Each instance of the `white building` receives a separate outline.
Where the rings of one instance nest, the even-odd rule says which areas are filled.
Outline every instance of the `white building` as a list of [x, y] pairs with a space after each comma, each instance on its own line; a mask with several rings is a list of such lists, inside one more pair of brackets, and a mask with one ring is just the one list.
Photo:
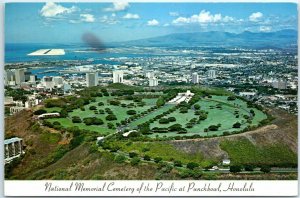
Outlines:
[[5, 163], [9, 163], [10, 162], [14, 159], [20, 157], [21, 154], [24, 154], [23, 147], [23, 139], [16, 137], [13, 138], [4, 140], [4, 146], [5, 154], [4, 152]]
[[193, 73], [192, 76], [192, 83], [194, 84], [198, 84], [199, 82], [199, 77], [197, 73]]
[[86, 73], [86, 83], [87, 87], [91, 87], [99, 85], [98, 84], [98, 73]]
[[44, 76], [42, 80], [42, 85], [47, 89], [48, 89], [52, 90], [54, 87], [53, 77], [45, 76]]
[[37, 78], [36, 75], [30, 75], [29, 80], [29, 82], [34, 83], [35, 83]]
[[54, 78], [52, 79], [54, 83], [54, 86], [62, 86], [63, 84], [63, 78], [60, 76], [54, 76], [56, 77], [52, 77]]
[[23, 82], [25, 82], [25, 69], [16, 69], [15, 72], [15, 81], [17, 85], [19, 85]]
[[216, 78], [216, 71], [214, 70], [209, 70], [208, 73], [208, 77], [211, 78]]
[[123, 71], [119, 70], [115, 70], [117, 71], [113, 71], [113, 83], [123, 83]]
[[12, 82], [15, 82], [15, 75], [13, 71], [9, 70], [5, 70], [5, 71], [4, 75], [5, 85], [9, 85], [11, 81]]
[[154, 77], [153, 77], [149, 79], [149, 86], [151, 87], [158, 86], [158, 79], [157, 79]]
[[154, 78], [154, 72], [146, 72], [145, 76], [150, 79], [150, 78]]
[[280, 89], [286, 89], [287, 87], [287, 82], [283, 80], [274, 80], [272, 83], [273, 88]]

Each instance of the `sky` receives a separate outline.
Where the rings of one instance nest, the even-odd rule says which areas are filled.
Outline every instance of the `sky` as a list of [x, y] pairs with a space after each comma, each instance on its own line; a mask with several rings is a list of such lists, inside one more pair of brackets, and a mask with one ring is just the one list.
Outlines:
[[285, 29], [298, 29], [297, 24], [297, 4], [293, 3], [141, 3], [124, 2], [104, 3], [56, 3], [52, 2], [42, 3], [9, 3], [5, 5], [5, 43], [78, 43], [82, 42], [82, 35], [86, 33], [91, 33], [100, 38], [105, 43], [140, 39], [175, 33], [214, 31], [223, 31], [237, 33], [245, 31], [258, 32], [270, 32]]

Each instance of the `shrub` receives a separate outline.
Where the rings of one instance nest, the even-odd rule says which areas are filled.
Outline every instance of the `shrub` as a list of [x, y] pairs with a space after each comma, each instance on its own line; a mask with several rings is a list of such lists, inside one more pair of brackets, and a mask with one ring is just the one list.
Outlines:
[[202, 107], [198, 104], [195, 104], [194, 107], [197, 111], [198, 110]]
[[117, 120], [117, 117], [115, 115], [111, 114], [110, 114], [106, 116], [106, 120], [110, 121], [114, 120]]
[[169, 122], [170, 121], [166, 118], [161, 118], [159, 121], [160, 124], [168, 124]]
[[119, 163], [123, 163], [126, 159], [127, 158], [123, 155], [116, 155], [114, 159], [115, 162]]
[[34, 113], [34, 115], [40, 115], [46, 113], [48, 112], [44, 109], [38, 109], [40, 110], [36, 110]]
[[174, 166], [181, 167], [182, 167], [182, 162], [178, 160], [175, 160], [174, 162]]
[[162, 159], [161, 157], [155, 157], [154, 160], [154, 162], [158, 163], [163, 160]]
[[237, 165], [233, 165], [231, 166], [230, 167], [230, 172], [235, 173], [241, 172], [241, 168], [242, 170], [241, 166]]
[[264, 166], [262, 166], [260, 170], [261, 172], [265, 173], [269, 173], [271, 171], [271, 167], [266, 165]]
[[97, 110], [97, 107], [95, 106], [91, 106], [90, 105], [89, 110]]
[[150, 161], [151, 159], [149, 155], [145, 155], [143, 159], [147, 161]]
[[199, 164], [194, 162], [190, 162], [187, 164], [187, 168], [192, 170], [197, 167], [199, 167]]
[[72, 118], [72, 122], [75, 123], [81, 123], [82, 122], [81, 118], [77, 116], [73, 116]]
[[251, 165], [246, 165], [244, 167], [246, 172], [247, 171], [253, 171], [254, 169], [255, 168]]
[[169, 117], [168, 120], [170, 122], [175, 122], [176, 120], [176, 118], [174, 117]]
[[140, 160], [138, 157], [135, 157], [131, 159], [130, 162], [131, 165], [134, 166], [139, 164]]
[[241, 123], [237, 122], [233, 124], [233, 128], [240, 128], [241, 127]]
[[129, 155], [130, 158], [133, 158], [138, 156], [138, 154], [134, 152], [130, 152]]
[[104, 106], [104, 103], [103, 102], [99, 102], [98, 105], [99, 106]]
[[128, 110], [127, 113], [129, 115], [135, 115], [136, 113], [136, 111], [134, 110]]

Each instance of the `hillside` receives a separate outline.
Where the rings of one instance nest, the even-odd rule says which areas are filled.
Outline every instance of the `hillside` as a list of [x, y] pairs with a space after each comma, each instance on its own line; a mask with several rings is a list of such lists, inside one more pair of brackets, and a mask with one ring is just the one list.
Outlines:
[[[26, 154], [20, 162], [6, 174], [6, 178], [13, 179], [179, 179], [183, 176], [175, 169], [167, 171], [162, 167], [158, 166], [154, 163], [141, 163], [134, 166], [129, 163], [119, 162], [115, 160], [114, 153], [105, 151], [96, 151], [94, 140], [87, 141], [78, 146], [73, 149], [67, 149], [68, 145], [68, 134], [59, 134], [53, 129], [42, 128], [35, 124], [31, 119], [32, 112], [28, 111], [23, 111], [5, 120], [6, 128], [5, 127], [6, 136], [18, 136], [24, 138], [26, 146]], [[267, 151], [262, 154], [273, 159], [286, 160], [292, 162], [297, 159], [297, 121], [296, 117], [279, 110], [272, 110], [271, 112], [276, 118], [271, 124], [258, 129], [240, 134], [222, 137], [204, 139], [182, 140], [176, 140], [165, 143], [174, 145], [176, 149], [187, 156], [191, 156], [195, 153], [202, 153], [204, 159], [221, 159], [229, 157], [233, 160], [243, 160], [248, 159], [252, 160], [252, 153], [262, 152], [261, 148]], [[254, 175], [232, 174], [213, 174], [203, 175], [201, 179], [292, 179], [296, 177], [297, 173], [278, 174], [271, 173], [267, 174]]]
[[233, 47], [239, 47], [262, 48], [282, 48], [289, 47], [292, 45], [297, 45], [297, 31], [288, 29], [275, 32], [252, 32], [246, 31], [238, 34], [226, 32], [213, 31], [207, 32], [183, 33], [176, 33], [152, 38], [136, 40], [121, 43], [122, 45], [129, 46], [141, 46], [148, 47], [152, 46], [169, 47], [197, 47], [204, 46], [217, 47], [215, 46], [222, 47], [230, 46]]

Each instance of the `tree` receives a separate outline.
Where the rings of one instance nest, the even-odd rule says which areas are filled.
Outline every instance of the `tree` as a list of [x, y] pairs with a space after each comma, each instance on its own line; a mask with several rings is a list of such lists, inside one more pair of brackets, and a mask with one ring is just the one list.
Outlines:
[[233, 124], [233, 128], [240, 128], [241, 127], [241, 123], [237, 122]]
[[120, 105], [120, 101], [118, 100], [112, 100], [108, 103], [111, 105], [117, 106]]
[[158, 163], [163, 160], [162, 159], [161, 157], [155, 157], [154, 160], [154, 162]]
[[150, 161], [151, 159], [149, 155], [145, 155], [143, 159], [147, 161]]
[[73, 116], [72, 118], [72, 122], [75, 123], [81, 123], [82, 121], [80, 117], [78, 116]]
[[138, 154], [134, 152], [130, 152], [129, 155], [130, 158], [137, 157], [138, 155]]
[[196, 168], [197, 167], [199, 167], [199, 164], [195, 162], [190, 162], [187, 164], [187, 168], [192, 170]]
[[175, 160], [174, 162], [174, 166], [181, 167], [182, 167], [182, 162], [178, 160]]
[[128, 110], [127, 113], [129, 115], [135, 115], [137, 112], [134, 110]]
[[97, 110], [97, 107], [95, 106], [91, 106], [90, 105], [89, 110]]
[[164, 98], [160, 97], [159, 97], [156, 102], [156, 106], [159, 107], [163, 106], [165, 103]]
[[40, 110], [36, 110], [34, 113], [34, 115], [40, 115], [46, 113], [48, 112], [44, 109], [38, 109]]
[[245, 165], [244, 167], [245, 171], [253, 171], [254, 169], [255, 168], [251, 165]]
[[121, 155], [116, 155], [114, 159], [115, 162], [119, 163], [123, 163], [126, 159], [126, 157], [124, 155], [120, 154]]
[[237, 165], [233, 165], [231, 166], [230, 167], [230, 172], [235, 173], [241, 172], [241, 168], [242, 170], [241, 166]]
[[236, 99], [236, 97], [234, 96], [230, 96], [226, 99], [229, 101], [232, 101]]
[[207, 128], [211, 131], [217, 131], [219, 127], [215, 125], [211, 125]]
[[99, 106], [104, 106], [104, 103], [103, 102], [99, 102], [98, 105]]
[[194, 107], [197, 111], [198, 110], [202, 107], [198, 104], [195, 104]]
[[180, 108], [180, 113], [184, 113], [183, 114], [188, 112], [188, 108], [187, 107], [184, 107]]
[[106, 120], [110, 121], [117, 120], [117, 117], [115, 115], [111, 114], [110, 114], [106, 116]]
[[107, 126], [110, 130], [111, 129], [114, 127], [114, 124], [112, 123], [108, 123]]
[[175, 124], [168, 127], [169, 132], [170, 131], [180, 131], [178, 130], [182, 129], [182, 125], [180, 124]]
[[169, 122], [170, 121], [166, 118], [161, 118], [159, 121], [160, 124], [168, 124]]
[[169, 117], [168, 120], [170, 122], [175, 122], [176, 120], [176, 118], [174, 117]]
[[271, 171], [271, 167], [266, 165], [265, 165], [261, 167], [260, 171], [265, 173], [269, 173]]
[[134, 166], [139, 164], [140, 160], [138, 157], [135, 157], [131, 159], [130, 162], [131, 165]]

